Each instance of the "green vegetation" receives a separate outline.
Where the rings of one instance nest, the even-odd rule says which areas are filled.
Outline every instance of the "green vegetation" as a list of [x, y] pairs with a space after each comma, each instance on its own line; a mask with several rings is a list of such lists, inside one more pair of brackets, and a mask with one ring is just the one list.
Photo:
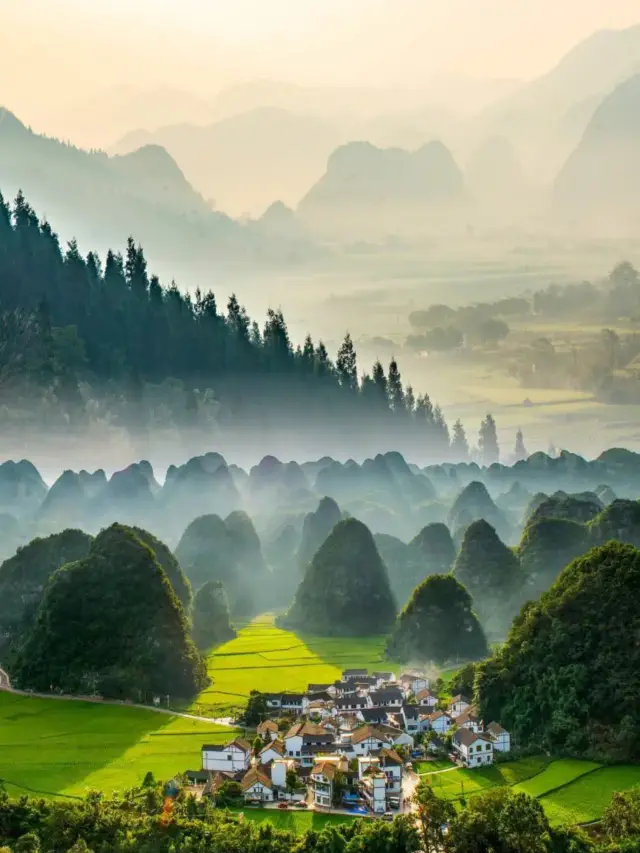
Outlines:
[[191, 587], [176, 558], [167, 546], [146, 530], [136, 527], [130, 527], [136, 537], [151, 549], [155, 556], [157, 561], [169, 579], [176, 595], [187, 613], [191, 605], [192, 598]]
[[168, 694], [186, 698], [194, 696], [207, 682], [204, 664], [188, 635], [187, 619], [168, 579], [152, 552], [128, 527], [113, 525], [98, 535], [92, 543], [88, 556], [57, 571], [47, 586], [34, 623], [12, 665], [11, 674], [16, 686], [48, 691], [53, 688], [66, 692], [141, 700]]
[[521, 566], [530, 586], [532, 598], [547, 590], [564, 567], [574, 559], [585, 553], [589, 546], [588, 532], [585, 526], [579, 522], [558, 518], [543, 518], [526, 526], [518, 550]]
[[121, 791], [140, 783], [146, 772], [151, 770], [158, 778], [172, 778], [177, 772], [201, 767], [201, 747], [204, 742], [223, 743], [230, 739], [233, 730], [222, 726], [125, 706], [53, 699], [30, 698], [0, 692], [0, 776], [13, 794], [36, 793], [47, 796], [82, 795], [89, 790]]
[[322, 636], [367, 636], [387, 633], [392, 627], [396, 612], [396, 608], [386, 569], [369, 530], [361, 521], [351, 518], [337, 524], [316, 553], [301, 582], [290, 610], [282, 620], [282, 626], [307, 630]]
[[327, 827], [336, 826], [352, 822], [355, 818], [342, 814], [326, 814], [318, 812], [292, 808], [286, 811], [270, 809], [261, 809], [243, 808], [242, 812], [244, 820], [260, 825], [266, 823], [272, 825], [275, 829], [290, 832], [296, 835], [302, 835], [311, 830], [318, 832]]
[[562, 759], [551, 762], [544, 770], [533, 777], [516, 785], [517, 790], [534, 797], [538, 797], [565, 786], [582, 776], [601, 767], [598, 763], [574, 759]]
[[199, 589], [195, 597], [192, 617], [193, 621], [192, 636], [198, 648], [203, 649], [208, 649], [215, 645], [231, 640], [236, 635], [229, 618], [229, 610], [223, 585], [220, 581], [209, 581]]
[[640, 785], [640, 766], [623, 766], [606, 767], [583, 776], [566, 786], [541, 797], [540, 801], [552, 825], [561, 825], [591, 822], [600, 818], [609, 804], [614, 793], [634, 788]]
[[432, 575], [417, 588], [397, 620], [396, 625], [387, 645], [387, 651], [392, 658], [405, 662], [412, 661], [435, 662], [441, 665], [454, 660], [479, 659], [487, 655], [488, 651], [485, 635], [472, 608], [471, 596], [452, 575]]
[[275, 626], [271, 615], [263, 615], [238, 631], [236, 638], [212, 651], [206, 661], [212, 684], [201, 693], [192, 708], [207, 716], [219, 716], [244, 708], [253, 689], [264, 692], [280, 690], [294, 692], [306, 689], [309, 683], [330, 683], [339, 678], [344, 668], [365, 667], [371, 670], [389, 668], [389, 663], [384, 657], [385, 637], [343, 638], [323, 638], [284, 630]]
[[495, 764], [489, 767], [470, 769], [460, 768], [423, 776], [427, 784], [431, 786], [438, 797], [448, 800], [457, 800], [471, 796], [485, 790], [496, 787], [513, 786], [540, 773], [547, 765], [549, 760], [543, 756], [535, 756], [517, 761]]
[[493, 527], [481, 518], [473, 523], [466, 529], [454, 566], [453, 573], [456, 578], [467, 590], [473, 599], [474, 607], [486, 633], [491, 639], [502, 639], [506, 634], [513, 618], [518, 609], [518, 603], [523, 597], [524, 577], [515, 553], [501, 541]]
[[576, 756], [634, 761], [640, 756], [640, 651], [636, 640], [640, 627], [640, 618], [637, 603], [640, 592], [640, 552], [631, 546], [612, 542], [573, 561], [538, 602], [527, 605], [514, 623], [505, 645], [478, 667], [477, 690], [480, 717], [499, 720], [520, 745], [542, 748], [554, 754], [568, 752]]
[[26, 629], [33, 619], [40, 603], [45, 587], [51, 575], [65, 563], [81, 559], [87, 555], [92, 541], [89, 535], [79, 530], [70, 529], [48, 537], [35, 539], [25, 546], [18, 549], [17, 553], [0, 566], [0, 650], [6, 652], [20, 643]]

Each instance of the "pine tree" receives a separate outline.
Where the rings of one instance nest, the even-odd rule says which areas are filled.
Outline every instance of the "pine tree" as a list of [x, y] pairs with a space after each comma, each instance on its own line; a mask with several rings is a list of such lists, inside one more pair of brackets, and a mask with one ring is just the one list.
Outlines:
[[459, 418], [453, 426], [453, 436], [451, 444], [451, 454], [453, 462], [465, 462], [469, 460], [469, 447], [465, 431]]
[[390, 406], [394, 413], [398, 414], [402, 414], [406, 411], [401, 376], [396, 360], [392, 359], [389, 365], [387, 383], [387, 391]]
[[519, 428], [516, 434], [515, 449], [514, 455], [516, 461], [522, 461], [527, 459], [529, 455], [524, 444], [524, 440], [522, 430]]
[[496, 425], [494, 418], [491, 414], [487, 414], [486, 418], [482, 421], [479, 432], [479, 439], [478, 444], [481, 456], [482, 465], [488, 466], [499, 461], [499, 449]]
[[129, 237], [127, 243], [125, 266], [125, 276], [132, 293], [137, 297], [142, 300], [146, 299], [149, 286], [149, 282], [147, 272], [147, 264], [141, 245], [136, 246], [132, 237]]
[[449, 454], [450, 438], [449, 429], [443, 414], [439, 406], [436, 406], [434, 410], [434, 439], [433, 443], [437, 460], [446, 460]]
[[337, 355], [336, 362], [336, 370], [341, 386], [354, 393], [358, 388], [357, 365], [357, 355], [350, 334], [347, 333]]

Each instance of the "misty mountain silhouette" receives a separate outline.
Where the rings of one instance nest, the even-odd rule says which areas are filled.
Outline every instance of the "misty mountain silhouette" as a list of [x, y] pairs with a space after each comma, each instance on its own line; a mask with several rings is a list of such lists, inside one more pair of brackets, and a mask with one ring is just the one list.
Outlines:
[[558, 175], [555, 185], [555, 200], [559, 209], [579, 218], [606, 222], [613, 216], [617, 223], [640, 216], [640, 74], [636, 74], [620, 85], [602, 101], [588, 125], [580, 142]]

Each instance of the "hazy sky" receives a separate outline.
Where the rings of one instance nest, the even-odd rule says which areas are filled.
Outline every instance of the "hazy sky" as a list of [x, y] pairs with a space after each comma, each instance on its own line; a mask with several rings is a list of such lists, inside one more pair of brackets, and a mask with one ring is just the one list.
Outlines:
[[78, 102], [105, 88], [127, 84], [142, 88], [170, 85], [209, 97], [229, 82], [263, 77], [317, 85], [418, 85], [445, 73], [463, 76], [528, 78], [545, 71], [578, 41], [599, 28], [628, 26], [640, 22], [640, 0], [99, 0], [0, 0], [0, 101], [17, 111], [32, 114]]

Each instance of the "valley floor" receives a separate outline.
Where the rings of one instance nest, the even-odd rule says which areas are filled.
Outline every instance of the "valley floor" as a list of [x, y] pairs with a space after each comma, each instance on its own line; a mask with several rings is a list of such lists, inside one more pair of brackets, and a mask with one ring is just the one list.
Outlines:
[[[201, 744], [228, 742], [233, 729], [210, 722], [125, 706], [29, 697], [0, 691], [0, 779], [12, 794], [35, 794], [51, 797], [78, 797], [95, 788], [109, 793], [139, 784], [148, 771], [165, 780], [182, 771], [201, 768]], [[299, 691], [311, 684], [334, 681], [346, 667], [384, 668], [384, 637], [353, 639], [308, 637], [277, 629], [271, 615], [264, 615], [241, 629], [235, 639], [213, 650], [207, 659], [213, 683], [186, 711], [203, 716], [221, 718], [244, 705], [252, 689], [267, 691]], [[453, 769], [446, 763], [419, 763], [416, 771], [431, 783], [439, 796], [456, 801], [489, 788], [508, 785], [538, 798], [553, 824], [587, 823], [599, 819], [614, 792], [640, 785], [640, 766], [603, 767], [592, 762], [534, 757], [473, 770]], [[341, 816], [245, 809], [246, 820], [267, 821], [302, 832], [331, 820], [350, 819]]]

